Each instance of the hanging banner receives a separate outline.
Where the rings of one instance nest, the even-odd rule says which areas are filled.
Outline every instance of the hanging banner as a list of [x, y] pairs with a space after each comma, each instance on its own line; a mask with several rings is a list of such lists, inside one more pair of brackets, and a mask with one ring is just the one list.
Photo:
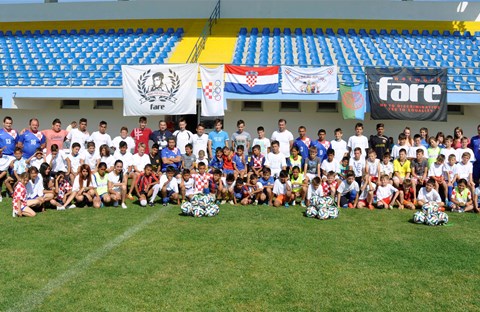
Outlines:
[[265, 67], [250, 67], [229, 65], [225, 65], [225, 91], [227, 92], [249, 94], [260, 94], [277, 93], [279, 88], [279, 66]]
[[377, 68], [367, 67], [366, 72], [368, 79], [370, 106], [372, 119], [386, 119], [409, 120], [432, 121], [447, 121], [447, 69], [387, 68]]
[[196, 98], [197, 86], [198, 64], [192, 64], [178, 65], [176, 64], [168, 64], [164, 65], [122, 66], [124, 105], [124, 116], [172, 115], [191, 114], [196, 114]]
[[337, 70], [335, 66], [322, 67], [318, 68], [304, 68], [298, 67], [282, 66], [282, 93], [309, 94], [318, 94], [337, 93]]
[[201, 115], [206, 117], [219, 116], [224, 116], [224, 105], [225, 101], [224, 94], [224, 65], [219, 66], [215, 68], [208, 68], [200, 65], [200, 73], [202, 85]]
[[342, 107], [342, 111], [343, 119], [351, 119], [364, 120], [364, 116], [366, 111], [366, 95], [364, 82], [359, 84], [354, 86], [342, 84], [340, 86], [340, 92]]

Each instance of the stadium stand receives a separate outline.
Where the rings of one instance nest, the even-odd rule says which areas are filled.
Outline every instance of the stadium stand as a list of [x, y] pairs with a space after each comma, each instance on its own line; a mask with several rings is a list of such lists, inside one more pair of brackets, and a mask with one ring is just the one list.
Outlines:
[[437, 67], [448, 68], [448, 90], [455, 91], [480, 91], [480, 82], [477, 77], [480, 73], [478, 50], [479, 46], [480, 32], [472, 34], [468, 31], [462, 32], [415, 30], [385, 30], [347, 29], [339, 28], [336, 32], [331, 28], [304, 29], [298, 28], [293, 29], [289, 28], [263, 28], [261, 32], [257, 27], [252, 27], [248, 33], [247, 28], [241, 28], [238, 35], [232, 62], [237, 65], [257, 66], [278, 65], [284, 64], [305, 67], [327, 65], [337, 65], [339, 72], [339, 81], [349, 84], [365, 81], [364, 68], [368, 66]]
[[0, 31], [0, 86], [98, 86], [102, 87], [122, 85], [121, 65], [163, 64], [167, 61], [184, 33], [183, 28], [154, 29], [150, 28], [126, 29], [120, 29], [78, 30], [56, 30], [14, 31]]

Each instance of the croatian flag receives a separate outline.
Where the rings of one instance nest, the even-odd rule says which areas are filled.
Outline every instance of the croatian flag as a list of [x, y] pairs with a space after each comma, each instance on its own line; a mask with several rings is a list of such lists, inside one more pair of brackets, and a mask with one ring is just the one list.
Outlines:
[[225, 91], [227, 92], [249, 94], [256, 94], [277, 93], [279, 88], [279, 66], [265, 67], [249, 67], [241, 66], [225, 65]]

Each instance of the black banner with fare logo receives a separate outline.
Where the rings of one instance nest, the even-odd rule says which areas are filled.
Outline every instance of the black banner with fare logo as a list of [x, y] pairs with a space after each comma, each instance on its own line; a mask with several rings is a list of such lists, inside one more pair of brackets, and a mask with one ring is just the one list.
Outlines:
[[380, 68], [366, 67], [366, 73], [368, 80], [368, 88], [371, 111], [371, 119], [381, 119], [413, 120], [428, 121], [447, 121], [447, 69], [391, 68]]

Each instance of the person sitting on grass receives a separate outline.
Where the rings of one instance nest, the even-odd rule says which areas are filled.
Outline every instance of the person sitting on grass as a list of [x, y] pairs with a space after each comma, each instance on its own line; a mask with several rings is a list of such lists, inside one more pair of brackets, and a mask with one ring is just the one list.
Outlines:
[[336, 179], [337, 175], [337, 173], [333, 171], [329, 171], [328, 173], [327, 171], [326, 177], [323, 178], [321, 183], [322, 185], [324, 196], [330, 196], [335, 199], [336, 191], [338, 186], [341, 182], [341, 180], [340, 179]]
[[417, 203], [415, 190], [413, 187], [410, 179], [405, 179], [399, 190], [399, 197], [398, 204], [399, 202], [398, 208], [401, 209], [408, 208], [406, 209], [414, 210]]
[[406, 156], [407, 156], [406, 150], [402, 148], [399, 152], [399, 158], [394, 160], [393, 164], [394, 170], [393, 181], [393, 185], [397, 188], [402, 184], [404, 179], [410, 179], [411, 171], [411, 164], [409, 160], [408, 160]]
[[69, 204], [68, 200], [72, 191], [72, 187], [65, 177], [66, 177], [66, 173], [60, 171], [56, 173], [55, 182], [55, 198], [51, 199], [50, 202], [53, 206], [55, 206], [57, 210], [65, 210], [65, 207]]
[[29, 178], [28, 173], [24, 172], [18, 175], [18, 181], [15, 186], [13, 194], [12, 204], [13, 208], [12, 217], [19, 217], [24, 216], [29, 217], [33, 217], [37, 214], [27, 204], [26, 192], [26, 188], [25, 186]]
[[289, 203], [294, 199], [294, 195], [292, 191], [292, 187], [290, 181], [288, 181], [288, 172], [285, 170], [281, 170], [278, 178], [275, 182], [273, 188], [273, 194], [275, 195], [275, 199], [273, 205], [275, 207], [279, 207], [283, 205], [287, 208], [289, 207]]
[[222, 177], [222, 181], [224, 186], [222, 192], [222, 199], [221, 204], [225, 204], [227, 201], [232, 205], [234, 204], [233, 197], [234, 192], [233, 192], [235, 185], [235, 179], [233, 174], [229, 174], [225, 177]]
[[247, 174], [247, 163], [248, 161], [245, 154], [244, 153], [244, 146], [239, 144], [236, 148], [237, 151], [233, 157], [232, 161], [233, 163], [235, 176], [243, 178], [245, 178]]
[[264, 196], [260, 196], [260, 200], [264, 205], [268, 205], [272, 206], [273, 204], [273, 195], [272, 191], [275, 180], [274, 179], [271, 175], [271, 169], [265, 167], [262, 172], [262, 175], [259, 180], [263, 187], [263, 192]]
[[389, 183], [389, 179], [387, 175], [380, 176], [380, 182], [378, 186], [376, 191], [377, 201], [377, 208], [382, 209], [393, 209], [393, 206], [396, 201], [400, 191]]
[[242, 178], [238, 177], [235, 181], [235, 185], [234, 185], [230, 195], [230, 197], [234, 199], [229, 201], [230, 204], [237, 205], [242, 200], [243, 196], [243, 191], [244, 181]]
[[256, 205], [258, 204], [258, 200], [262, 191], [262, 186], [260, 182], [258, 182], [258, 178], [255, 173], [250, 176], [250, 180], [247, 183], [242, 186], [242, 191], [243, 195], [240, 203], [243, 205], [249, 205], [251, 204]]
[[198, 173], [193, 173], [192, 176], [195, 182], [194, 183], [194, 192], [197, 193], [207, 193], [208, 191], [209, 186], [209, 182], [212, 178], [211, 174], [206, 172], [206, 165], [202, 163], [198, 165]]
[[127, 207], [125, 201], [127, 189], [127, 185], [128, 175], [124, 173], [123, 166], [123, 162], [120, 160], [116, 160], [114, 164], [114, 169], [108, 175], [108, 186], [109, 192], [115, 207], [118, 206], [118, 201], [121, 201], [121, 207], [126, 210]]
[[292, 201], [292, 205], [296, 205], [296, 199], [300, 198], [302, 207], [306, 207], [305, 202], [306, 194], [307, 196], [308, 183], [303, 174], [301, 172], [300, 174], [300, 169], [297, 165], [292, 168], [292, 173], [290, 179], [290, 180], [292, 187], [292, 192], [294, 196], [294, 200]]
[[223, 199], [223, 193], [224, 185], [222, 179], [222, 173], [219, 169], [215, 169], [212, 174], [212, 179], [210, 179], [209, 184], [209, 193], [215, 196], [217, 205], [218, 204], [220, 204]]
[[215, 156], [213, 157], [212, 158], [209, 164], [209, 168], [210, 166], [212, 173], [213, 171], [213, 170], [217, 169], [223, 172], [223, 151], [221, 147], [217, 147], [215, 151]]
[[159, 182], [154, 188], [154, 192], [150, 200], [150, 206], [153, 206], [154, 200], [156, 196], [155, 189], [156, 191], [158, 185], [161, 187], [162, 205], [167, 206], [171, 202], [175, 202], [176, 204], [180, 204], [179, 192], [177, 179], [175, 178], [176, 172], [176, 168], [172, 166], [168, 166], [165, 174], [160, 178]]
[[[442, 187], [446, 201], [448, 201], [448, 186], [446, 181], [445, 181], [443, 168], [444, 170], [444, 164], [445, 156], [441, 154], [439, 154], [436, 161], [430, 165], [430, 167], [428, 171], [428, 174], [429, 178], [433, 178], [435, 181], [435, 188], [437, 192], [440, 192], [439, 189], [441, 185]], [[448, 202], [447, 205], [448, 207]]]
[[433, 179], [428, 179], [424, 187], [421, 188], [418, 193], [417, 202], [417, 206], [421, 208], [424, 204], [431, 202], [437, 203], [440, 208], [440, 212], [445, 210], [444, 205], [438, 192], [434, 189], [435, 185], [435, 180]]
[[337, 190], [337, 204], [339, 208], [353, 208], [357, 207], [359, 195], [360, 188], [358, 184], [355, 180], [355, 175], [353, 171], [348, 171], [346, 174], [346, 180], [342, 181]]
[[320, 177], [314, 177], [311, 181], [310, 185], [308, 187], [306, 199], [306, 205], [309, 206], [312, 204], [311, 200], [313, 196], [317, 196], [322, 197], [324, 196], [323, 189], [321, 185], [321, 181]]
[[376, 189], [376, 184], [372, 181], [375, 179], [371, 179], [369, 175], [365, 173], [362, 180], [362, 184], [360, 190], [359, 200], [358, 201], [357, 208], [364, 208], [368, 207], [368, 209], [373, 210], [374, 208], [373, 203], [374, 193]]
[[453, 190], [451, 195], [449, 208], [450, 208], [452, 212], [466, 212], [470, 211], [474, 209], [471, 193], [467, 186], [467, 181], [464, 179], [460, 179], [457, 183], [457, 187]]
[[457, 171], [458, 165], [456, 161], [456, 157], [455, 154], [452, 154], [448, 156], [448, 162], [444, 164], [443, 169], [444, 178], [447, 185], [447, 195], [448, 193], [447, 199], [449, 199], [453, 190], [454, 184], [456, 183], [457, 179]]
[[109, 192], [108, 185], [107, 164], [101, 161], [98, 166], [97, 171], [93, 176], [93, 184], [96, 190], [96, 195], [93, 201], [93, 208], [100, 208], [104, 206], [109, 204], [112, 200]]
[[10, 166], [10, 170], [9, 168], [10, 175], [5, 182], [7, 190], [8, 190], [11, 197], [13, 189], [12, 187], [18, 180], [19, 175], [24, 172], [27, 172], [27, 166], [26, 161], [23, 157], [22, 159], [23, 152], [22, 154], [22, 149], [18, 147], [17, 146], [14, 150], [14, 159], [11, 161]]
[[186, 201], [190, 201], [194, 194], [195, 194], [195, 190], [194, 185], [195, 181], [193, 177], [192, 179], [191, 173], [189, 169], [183, 169], [182, 176], [180, 184], [180, 191], [182, 199], [182, 203]]
[[[147, 198], [151, 196], [154, 199], [152, 195], [154, 190], [153, 186], [158, 184], [158, 179], [153, 173], [153, 168], [151, 164], [146, 164], [143, 172], [138, 174], [137, 178], [134, 184], [135, 193], [138, 197], [141, 206], [146, 208], [147, 204]], [[154, 206], [153, 200], [150, 201], [150, 206]], [[158, 194], [158, 189], [157, 192]]]
[[77, 206], [81, 207], [86, 206], [91, 206], [96, 193], [95, 188], [93, 184], [91, 171], [90, 166], [86, 164], [82, 164], [79, 169], [79, 174], [75, 178], [73, 185], [71, 194], [67, 201], [70, 202], [74, 199], [76, 204], [73, 204], [67, 208], [74, 208]]
[[[39, 211], [44, 211], [44, 204], [45, 200], [43, 190], [43, 182], [42, 178], [39, 174], [38, 168], [34, 167], [30, 167], [27, 171], [29, 176], [29, 180], [25, 186], [27, 190], [27, 205], [33, 209]], [[47, 197], [47, 202], [53, 198], [50, 194], [47, 194], [48, 198]]]

